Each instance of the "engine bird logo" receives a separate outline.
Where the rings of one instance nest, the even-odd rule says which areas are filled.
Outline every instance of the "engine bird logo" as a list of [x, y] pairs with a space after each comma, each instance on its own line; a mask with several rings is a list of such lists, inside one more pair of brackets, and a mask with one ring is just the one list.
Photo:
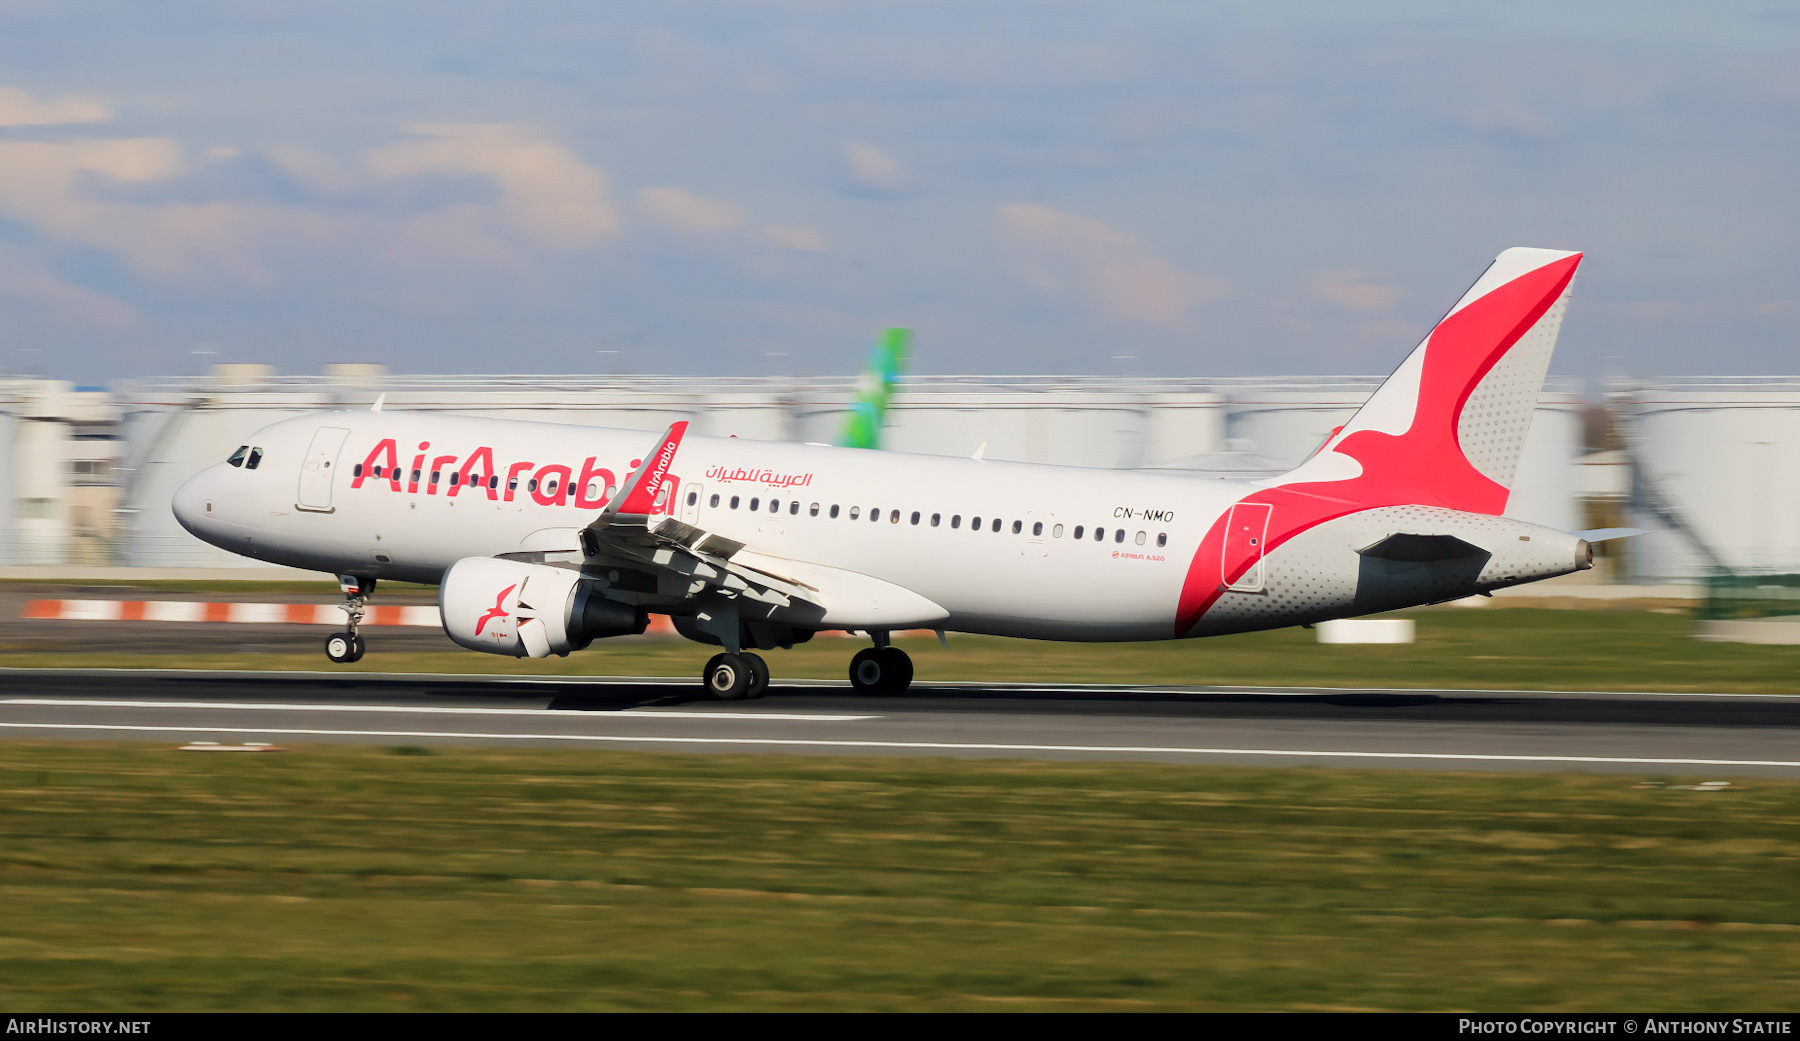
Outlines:
[[[478, 619], [474, 632], [476, 636], [480, 636], [487, 622], [496, 619], [503, 619], [509, 614], [502, 605], [507, 596], [517, 588], [517, 582], [500, 592], [496, 598], [495, 605]], [[499, 638], [498, 632], [495, 638]]]

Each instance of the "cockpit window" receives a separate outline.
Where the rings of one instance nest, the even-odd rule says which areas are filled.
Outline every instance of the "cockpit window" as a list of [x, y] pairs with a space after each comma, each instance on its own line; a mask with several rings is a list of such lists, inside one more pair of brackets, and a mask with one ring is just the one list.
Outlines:
[[235, 466], [242, 466], [246, 456], [250, 450], [250, 446], [246, 445], [238, 448], [227, 460], [228, 464]]
[[263, 456], [263, 450], [259, 447], [252, 447], [245, 463], [245, 468], [252, 470], [257, 468]]

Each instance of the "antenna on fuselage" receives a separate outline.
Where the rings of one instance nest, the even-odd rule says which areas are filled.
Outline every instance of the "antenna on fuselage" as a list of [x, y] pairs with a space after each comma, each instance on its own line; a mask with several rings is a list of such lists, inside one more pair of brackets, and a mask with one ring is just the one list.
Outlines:
[[375, 400], [371, 407], [371, 412], [382, 412], [385, 399], [385, 392], [382, 392]]

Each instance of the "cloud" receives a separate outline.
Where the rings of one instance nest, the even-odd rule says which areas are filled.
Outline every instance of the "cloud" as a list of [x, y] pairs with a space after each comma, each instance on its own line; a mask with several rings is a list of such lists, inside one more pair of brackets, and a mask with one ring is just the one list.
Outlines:
[[853, 184], [862, 189], [885, 194], [896, 194], [904, 192], [910, 187], [910, 179], [904, 166], [890, 154], [872, 145], [855, 141], [846, 141], [842, 147], [847, 174]]
[[702, 196], [679, 187], [650, 187], [638, 191], [638, 203], [661, 223], [676, 230], [701, 233], [721, 233], [735, 230], [745, 224], [747, 215], [743, 207], [727, 200]]
[[38, 100], [25, 90], [18, 88], [0, 88], [0, 127], [42, 126], [68, 124], [105, 122], [111, 118], [111, 111], [102, 103], [91, 99], [72, 97]]
[[352, 201], [381, 192], [386, 185], [434, 175], [483, 179], [496, 189], [492, 201], [441, 203], [418, 212], [248, 199], [197, 202], [159, 198], [153, 192], [180, 194], [184, 177], [220, 160], [241, 154], [236, 146], [215, 146], [190, 163], [179, 143], [167, 138], [68, 139], [57, 141], [0, 141], [0, 214], [31, 228], [53, 243], [107, 250], [141, 272], [165, 280], [208, 281], [266, 286], [274, 283], [280, 267], [322, 257], [355, 258], [394, 270], [484, 266], [526, 271], [537, 253], [594, 249], [617, 234], [620, 221], [610, 201], [607, 174], [530, 128], [480, 125], [415, 127], [418, 137], [375, 149], [347, 167], [306, 149], [291, 147], [269, 151], [270, 160], [311, 189]]
[[1325, 271], [1314, 279], [1311, 288], [1317, 298], [1356, 312], [1371, 312], [1387, 310], [1397, 303], [1404, 291], [1399, 287], [1376, 282], [1370, 272], [1355, 270]]
[[766, 240], [785, 249], [804, 252], [828, 252], [830, 247], [828, 241], [822, 232], [814, 228], [806, 226], [770, 225], [760, 231]]
[[610, 198], [610, 183], [606, 171], [585, 163], [569, 149], [526, 127], [496, 124], [417, 124], [409, 130], [420, 138], [377, 149], [365, 157], [366, 168], [380, 178], [399, 179], [431, 173], [487, 177], [500, 191], [499, 206], [512, 224], [540, 246], [576, 250], [594, 247], [618, 234], [621, 222]]
[[1176, 330], [1188, 329], [1193, 309], [1229, 295], [1229, 287], [1217, 279], [1187, 273], [1149, 252], [1137, 238], [1093, 219], [1076, 216], [1040, 204], [1012, 204], [999, 207], [999, 238], [1013, 260], [1015, 272], [1030, 287], [1050, 296], [1078, 295], [1106, 316], [1125, 321]]
[[91, 289], [66, 282], [47, 271], [33, 258], [18, 249], [0, 249], [0, 301], [18, 301], [69, 325], [106, 330], [117, 330], [136, 325], [140, 319], [139, 313], [127, 303]]

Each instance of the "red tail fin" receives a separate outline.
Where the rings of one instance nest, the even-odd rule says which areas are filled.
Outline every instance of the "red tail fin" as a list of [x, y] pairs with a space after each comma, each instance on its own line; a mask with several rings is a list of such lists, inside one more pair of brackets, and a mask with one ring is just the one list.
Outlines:
[[1504, 511], [1520, 451], [1529, 430], [1580, 253], [1517, 248], [1506, 250], [1364, 406], [1321, 450], [1282, 481], [1290, 487], [1309, 486], [1322, 494], [1351, 499], [1364, 506], [1420, 504], [1493, 514]]
[[1580, 253], [1517, 248], [1505, 251], [1356, 414], [1311, 457], [1273, 485], [1246, 496], [1236, 509], [1253, 508], [1264, 536], [1232, 539], [1229, 510], [1204, 537], [1185, 581], [1177, 613], [1176, 636], [1187, 635], [1226, 588], [1241, 585], [1267, 554], [1298, 534], [1336, 517], [1381, 506], [1421, 505], [1492, 514], [1505, 510], [1520, 450], [1530, 426]]

